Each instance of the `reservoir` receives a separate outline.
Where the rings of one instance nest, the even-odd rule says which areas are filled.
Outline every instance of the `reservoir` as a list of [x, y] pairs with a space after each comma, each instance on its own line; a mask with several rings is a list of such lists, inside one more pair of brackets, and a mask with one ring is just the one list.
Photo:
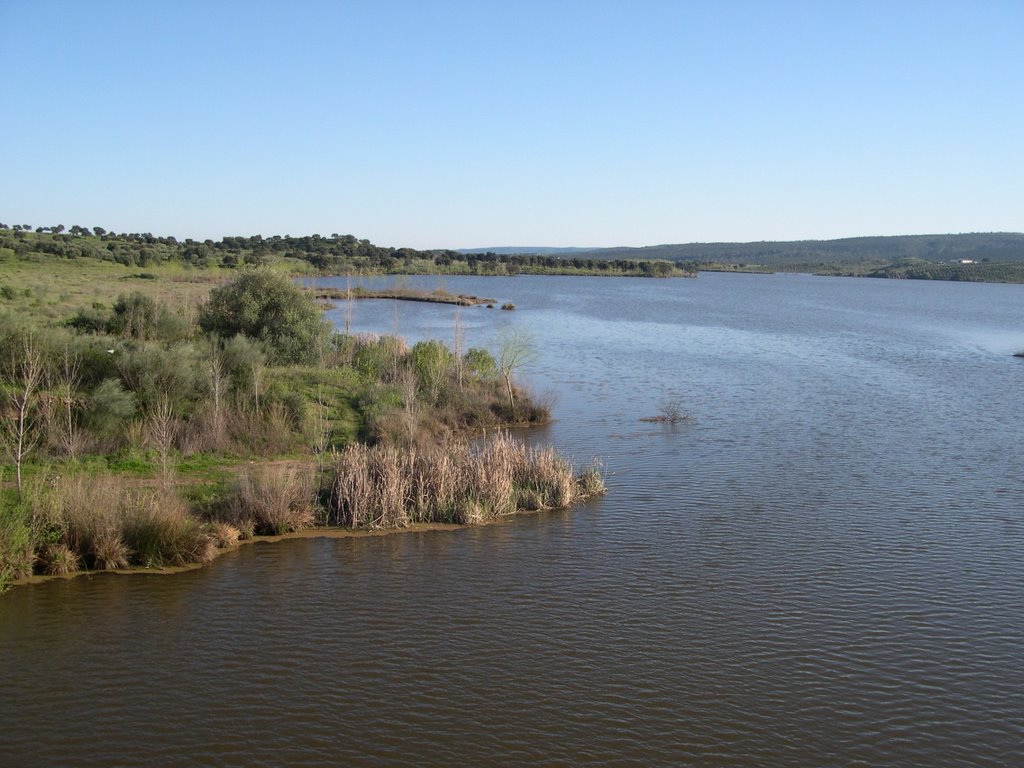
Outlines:
[[[516, 436], [557, 447], [583, 465], [596, 456], [604, 465], [608, 494], [567, 511], [517, 516], [483, 527], [347, 539], [307, 539], [242, 547], [202, 569], [172, 576], [104, 574], [14, 589], [0, 597], [0, 765], [433, 766], [469, 765], [708, 766], [1013, 766], [1024, 762], [1024, 358], [1024, 286], [708, 273], [695, 280], [562, 277], [403, 277], [411, 285], [491, 297], [515, 311], [391, 301], [355, 301], [348, 316], [352, 330], [452, 341], [457, 313], [466, 346], [491, 346], [503, 326], [528, 329], [539, 355], [524, 377], [554, 403], [552, 424]], [[673, 425], [641, 421], [674, 398], [691, 418]], [[348, 314], [341, 303], [327, 315], [342, 328]]]

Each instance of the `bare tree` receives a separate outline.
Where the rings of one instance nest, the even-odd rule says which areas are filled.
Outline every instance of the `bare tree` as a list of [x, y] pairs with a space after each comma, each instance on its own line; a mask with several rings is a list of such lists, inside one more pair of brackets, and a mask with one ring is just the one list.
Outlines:
[[396, 383], [399, 378], [399, 370], [401, 354], [403, 345], [400, 343], [399, 328], [399, 303], [397, 299], [393, 301], [393, 320], [392, 335], [396, 342], [393, 346], [392, 365], [392, 373], [391, 380]]
[[683, 410], [683, 402], [682, 397], [676, 394], [671, 394], [664, 397], [659, 404], [659, 420], [673, 424], [688, 418]]
[[345, 336], [351, 335], [351, 328], [354, 311], [354, 303], [351, 284], [351, 278], [347, 278], [346, 283], [346, 304], [344, 312]]
[[160, 458], [162, 474], [165, 479], [170, 475], [170, 456], [177, 431], [177, 424], [174, 414], [173, 405], [167, 394], [161, 395], [148, 417], [149, 439], [158, 452]]
[[208, 373], [210, 381], [213, 411], [214, 444], [218, 446], [222, 444], [224, 432], [224, 425], [222, 401], [227, 378], [224, 359], [220, 349], [218, 340], [214, 339], [211, 343], [210, 353], [208, 361]]
[[22, 490], [22, 467], [25, 459], [37, 445], [39, 438], [37, 393], [45, 373], [45, 364], [42, 353], [30, 334], [23, 337], [21, 350], [12, 354], [5, 377], [7, 386], [11, 415], [1, 420], [5, 449], [15, 467], [17, 489], [20, 497]]
[[320, 390], [317, 397], [317, 406], [314, 415], [313, 451], [317, 458], [321, 474], [324, 470], [324, 465], [330, 445], [332, 429], [328, 414], [328, 406]]
[[457, 383], [461, 392], [464, 386], [464, 363], [463, 359], [464, 331], [461, 318], [461, 310], [456, 309], [454, 316], [453, 329], [453, 346], [455, 359], [454, 361]]
[[80, 439], [74, 417], [74, 408], [76, 403], [75, 392], [81, 380], [80, 370], [81, 362], [79, 355], [71, 352], [69, 346], [65, 345], [57, 377], [57, 390], [62, 408], [59, 431], [61, 444], [67, 456], [73, 459], [77, 455]]
[[260, 409], [260, 395], [263, 382], [265, 375], [265, 365], [262, 359], [258, 361], [253, 361], [251, 365], [252, 383], [253, 398], [255, 411], [258, 413]]
[[508, 327], [500, 331], [498, 337], [498, 362], [499, 370], [505, 383], [513, 419], [516, 415], [514, 393], [512, 383], [513, 373], [537, 360], [537, 353], [532, 336], [525, 328]]
[[644, 422], [665, 423], [674, 425], [682, 421], [683, 422], [689, 421], [691, 418], [683, 409], [683, 399], [679, 394], [673, 393], [669, 393], [660, 400], [658, 408], [658, 416], [646, 417], [639, 419]]

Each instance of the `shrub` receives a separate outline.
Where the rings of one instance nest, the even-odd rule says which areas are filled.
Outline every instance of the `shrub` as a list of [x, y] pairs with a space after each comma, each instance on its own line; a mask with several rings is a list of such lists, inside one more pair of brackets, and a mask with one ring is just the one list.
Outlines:
[[308, 420], [309, 407], [307, 398], [299, 392], [283, 389], [272, 393], [276, 402], [280, 407], [291, 430], [301, 433], [305, 430]]
[[125, 390], [118, 379], [105, 379], [94, 390], [85, 414], [85, 421], [90, 430], [101, 436], [110, 436], [123, 426], [125, 422], [133, 416], [135, 411], [135, 396]]
[[209, 300], [200, 311], [199, 324], [204, 331], [227, 337], [243, 334], [265, 343], [276, 363], [311, 363], [316, 361], [328, 338], [329, 328], [314, 297], [300, 289], [286, 276], [265, 268], [249, 269], [233, 281], [212, 291]]
[[266, 362], [266, 354], [262, 343], [254, 339], [241, 335], [236, 335], [223, 343], [222, 356], [225, 373], [231, 381], [231, 388], [237, 392], [248, 389], [251, 385], [253, 369], [264, 366]]
[[67, 326], [84, 333], [105, 333], [110, 325], [110, 313], [101, 302], [94, 302], [89, 309], [83, 308], [79, 309], [75, 316], [66, 321]]
[[153, 342], [120, 351], [116, 359], [118, 370], [124, 383], [136, 396], [142, 404], [148, 406], [156, 403], [166, 396], [174, 403], [194, 400], [200, 389], [202, 366], [195, 347], [186, 343], [182, 343], [167, 347]]
[[393, 382], [397, 379], [398, 370], [409, 351], [405, 341], [399, 337], [386, 335], [378, 337], [356, 337], [353, 353], [353, 366], [370, 381]]
[[112, 334], [135, 339], [148, 339], [154, 336], [156, 323], [159, 312], [159, 308], [152, 298], [139, 292], [134, 292], [127, 296], [121, 294], [113, 306], [111, 314], [107, 324], [107, 331]]
[[576, 478], [576, 492], [579, 498], [587, 498], [605, 493], [606, 487], [600, 465], [595, 462], [578, 474]]
[[641, 418], [641, 421], [647, 422], [676, 424], [681, 421], [685, 422], [690, 421], [691, 417], [683, 411], [683, 402], [681, 397], [677, 395], [670, 395], [663, 398], [660, 402], [658, 408], [659, 412], [657, 416]]

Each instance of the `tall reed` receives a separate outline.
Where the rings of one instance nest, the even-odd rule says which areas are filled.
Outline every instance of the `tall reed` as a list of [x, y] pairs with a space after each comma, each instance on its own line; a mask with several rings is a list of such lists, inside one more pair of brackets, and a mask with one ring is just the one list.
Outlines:
[[228, 502], [229, 522], [244, 530], [252, 529], [255, 533], [275, 535], [312, 526], [315, 520], [313, 505], [315, 493], [312, 468], [289, 465], [265, 465], [251, 468], [241, 473], [230, 492]]
[[356, 528], [380, 528], [399, 527], [418, 522], [478, 523], [520, 510], [562, 508], [590, 494], [604, 490], [592, 478], [583, 483], [575, 477], [571, 464], [551, 448], [535, 448], [523, 445], [505, 434], [500, 434], [475, 444], [453, 443], [427, 450], [413, 447], [403, 450], [388, 446], [351, 445], [340, 453], [335, 465], [328, 515], [329, 522]]

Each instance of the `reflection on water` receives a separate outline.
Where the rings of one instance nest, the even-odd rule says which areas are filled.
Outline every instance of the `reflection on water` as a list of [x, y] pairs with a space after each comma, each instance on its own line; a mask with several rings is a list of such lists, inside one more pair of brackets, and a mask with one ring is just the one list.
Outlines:
[[[706, 765], [1015, 765], [1024, 739], [1024, 555], [1021, 405], [1024, 362], [1009, 355], [1024, 344], [1023, 287], [770, 276], [704, 275], [694, 281], [582, 278], [444, 278], [446, 288], [516, 303], [517, 311], [461, 309], [468, 344], [487, 345], [503, 323], [528, 327], [543, 354], [532, 383], [557, 395], [556, 422], [525, 437], [554, 443], [581, 461], [600, 455], [608, 470], [609, 495], [569, 512], [524, 516], [481, 528], [377, 538], [297, 541], [243, 548], [203, 570], [170, 577], [101, 576], [16, 590], [0, 599], [0, 764], [433, 765], [471, 764]], [[353, 307], [354, 329], [452, 339], [453, 307], [364, 301]], [[675, 426], [639, 422], [674, 392], [695, 419]], [[435, 288], [435, 277], [410, 282]]]

